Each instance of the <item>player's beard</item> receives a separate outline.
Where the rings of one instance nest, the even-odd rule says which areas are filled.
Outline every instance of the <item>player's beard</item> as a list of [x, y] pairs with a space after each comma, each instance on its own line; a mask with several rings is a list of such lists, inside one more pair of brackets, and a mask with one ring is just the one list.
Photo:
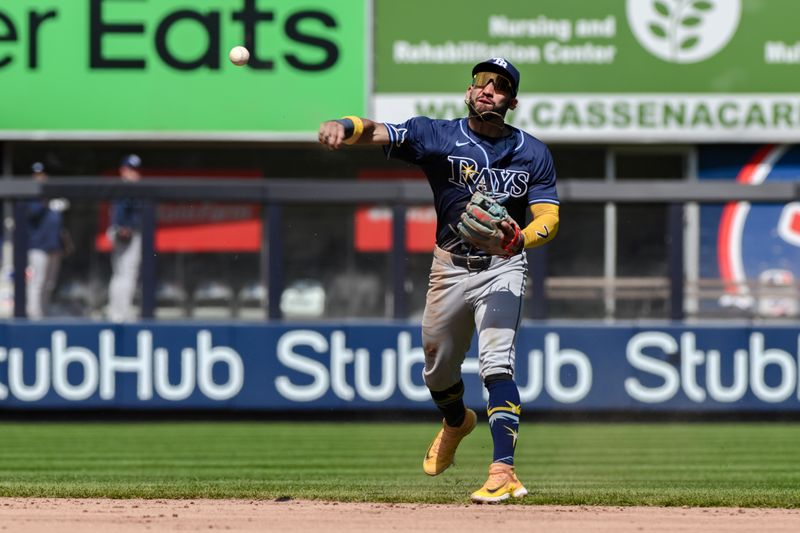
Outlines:
[[469, 110], [469, 118], [477, 117], [485, 123], [493, 126], [502, 130], [505, 128], [505, 115], [509, 108], [507, 104], [499, 106], [496, 106], [491, 110], [480, 112], [476, 109], [474, 98], [471, 96], [464, 101]]

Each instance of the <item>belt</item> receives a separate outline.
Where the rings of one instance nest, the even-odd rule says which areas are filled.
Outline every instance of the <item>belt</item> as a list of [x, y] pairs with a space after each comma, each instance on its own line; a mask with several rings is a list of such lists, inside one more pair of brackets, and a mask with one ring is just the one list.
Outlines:
[[453, 265], [467, 269], [474, 272], [486, 270], [490, 267], [492, 260], [492, 256], [463, 256], [450, 253], [450, 255]]

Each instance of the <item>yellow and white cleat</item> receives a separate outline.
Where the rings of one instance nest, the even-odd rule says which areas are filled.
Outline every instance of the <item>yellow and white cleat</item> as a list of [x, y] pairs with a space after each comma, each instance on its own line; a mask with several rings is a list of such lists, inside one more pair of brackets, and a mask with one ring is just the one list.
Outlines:
[[513, 465], [501, 463], [492, 463], [489, 468], [489, 476], [487, 480], [480, 489], [472, 493], [471, 500], [477, 503], [497, 503], [509, 499], [510, 497], [521, 498], [528, 494], [527, 490], [516, 476]]
[[423, 463], [423, 469], [425, 473], [431, 476], [436, 476], [453, 464], [456, 450], [461, 440], [473, 430], [477, 424], [477, 415], [472, 409], [466, 409], [465, 418], [460, 427], [453, 427], [449, 426], [443, 420], [443, 426], [431, 443], [426, 453]]

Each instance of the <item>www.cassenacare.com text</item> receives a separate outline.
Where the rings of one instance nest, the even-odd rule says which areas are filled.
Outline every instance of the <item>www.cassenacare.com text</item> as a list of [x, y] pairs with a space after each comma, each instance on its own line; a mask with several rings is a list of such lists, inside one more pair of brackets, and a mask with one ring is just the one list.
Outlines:
[[679, 96], [664, 98], [620, 98], [596, 99], [588, 98], [577, 101], [544, 98], [539, 100], [532, 94], [531, 102], [515, 114], [517, 119], [526, 117], [540, 127], [619, 128], [631, 127], [644, 128], [661, 128], [680, 127], [725, 129], [740, 128], [800, 128], [800, 97], [779, 99], [745, 99], [739, 98], [706, 100], [695, 98], [683, 99]]

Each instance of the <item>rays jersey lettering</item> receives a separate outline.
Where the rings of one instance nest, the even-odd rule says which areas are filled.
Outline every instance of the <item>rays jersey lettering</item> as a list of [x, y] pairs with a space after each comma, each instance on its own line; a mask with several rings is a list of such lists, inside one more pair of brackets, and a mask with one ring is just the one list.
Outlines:
[[502, 203], [510, 196], [521, 197], [525, 195], [529, 178], [529, 172], [519, 170], [481, 167], [479, 163], [472, 158], [456, 156], [447, 156], [451, 164], [451, 173], [450, 182], [459, 187], [466, 188], [472, 193], [479, 190], [490, 194], [498, 201]]
[[521, 226], [525, 226], [527, 206], [533, 203], [559, 203], [555, 185], [556, 177], [551, 155], [544, 143], [522, 131], [512, 127], [512, 135], [500, 138], [491, 138], [479, 135], [469, 129], [467, 119], [435, 120], [425, 117], [415, 117], [401, 124], [386, 124], [389, 135], [389, 144], [383, 147], [387, 157], [399, 159], [419, 166], [426, 175], [433, 191], [435, 208], [437, 213], [437, 245], [446, 250], [465, 254], [464, 244], [452, 230], [473, 193], [479, 190], [491, 196], [506, 207], [509, 213]]

